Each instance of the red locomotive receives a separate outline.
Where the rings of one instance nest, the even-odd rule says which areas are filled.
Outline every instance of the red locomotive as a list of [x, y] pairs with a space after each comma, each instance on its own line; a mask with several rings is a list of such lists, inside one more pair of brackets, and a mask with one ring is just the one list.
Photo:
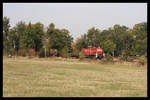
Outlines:
[[95, 56], [97, 58], [103, 58], [104, 54], [102, 48], [98, 48], [94, 47], [92, 48], [82, 48], [82, 52], [81, 53], [86, 55], [86, 57], [93, 56]]

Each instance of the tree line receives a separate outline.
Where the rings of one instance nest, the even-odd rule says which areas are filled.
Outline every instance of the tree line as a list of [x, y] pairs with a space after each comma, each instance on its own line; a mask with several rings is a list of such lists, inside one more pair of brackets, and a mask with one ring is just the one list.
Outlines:
[[[29, 55], [29, 49], [35, 49], [36, 52], [35, 55], [38, 55], [39, 52], [44, 53], [45, 48], [47, 53], [46, 56], [49, 56], [55, 52], [57, 56], [58, 55], [61, 56], [65, 53], [70, 53], [72, 52], [72, 48], [71, 45], [73, 41], [73, 39], [71, 35], [69, 34], [70, 32], [66, 29], [58, 29], [54, 27], [56, 26], [52, 23], [48, 26], [46, 31], [44, 31], [44, 26], [42, 23], [38, 22], [32, 25], [30, 21], [28, 24], [25, 24], [25, 22], [21, 21], [16, 24], [17, 25], [12, 28], [10, 28], [10, 22], [9, 18], [5, 17], [3, 19], [3, 53], [6, 54], [13, 54], [17, 55], [26, 56], [28, 53]], [[45, 56], [44, 54], [43, 56]]]
[[86, 33], [76, 40], [75, 45], [77, 49], [76, 51], [81, 51], [82, 48], [88, 48], [88, 46], [94, 47], [92, 46], [94, 46], [98, 47], [103, 48], [104, 53], [110, 56], [119, 57], [117, 56], [122, 56], [126, 58], [126, 60], [129, 56], [133, 56], [137, 55], [141, 56], [145, 54], [147, 54], [147, 23], [145, 22], [140, 22], [142, 23], [135, 24], [132, 29], [123, 25], [123, 26], [116, 24], [112, 27], [111, 27], [106, 30], [100, 30], [96, 28], [92, 27], [94, 28], [89, 29], [87, 33]]
[[119, 56], [130, 57], [128, 56], [140, 55], [140, 56], [146, 53], [147, 51], [147, 22], [142, 22], [134, 25], [132, 29], [128, 27], [123, 25], [123, 26], [116, 24], [112, 27], [111, 27], [106, 30], [101, 30], [97, 28], [94, 27], [88, 30], [85, 34], [80, 37], [74, 42], [73, 43], [73, 38], [70, 34], [70, 32], [66, 29], [59, 29], [55, 27], [54, 23], [50, 23], [46, 30], [44, 30], [44, 26], [42, 23], [38, 22], [34, 24], [33, 25], [30, 21], [27, 25], [25, 22], [21, 21], [17, 23], [14, 27], [10, 28], [10, 19], [5, 16], [4, 18], [3, 16], [3, 54], [7, 54], [12, 53], [10, 54], [25, 56], [30, 53], [27, 51], [31, 48], [35, 49], [36, 52], [35, 55], [51, 56], [55, 55], [59, 56], [68, 57], [72, 55], [73, 54], [78, 54], [80, 53], [82, 48], [88, 48], [89, 46], [94, 47], [92, 46], [103, 48], [104, 53], [110, 56], [118, 57]]

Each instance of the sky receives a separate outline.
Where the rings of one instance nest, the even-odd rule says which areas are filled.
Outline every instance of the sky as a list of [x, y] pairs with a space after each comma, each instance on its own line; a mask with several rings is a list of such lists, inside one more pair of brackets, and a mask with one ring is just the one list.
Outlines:
[[50, 23], [54, 23], [56, 28], [62, 29], [64, 28], [68, 29], [70, 33], [74, 38], [75, 39], [85, 33], [87, 33], [88, 29], [92, 28], [93, 27], [97, 28], [101, 30], [108, 29], [109, 27], [113, 27], [113, 25], [117, 24], [124, 25], [130, 28], [131, 28], [136, 24], [142, 22], [147, 22], [147, 3], [3, 3], [3, 16], [8, 16], [6, 17], [10, 18], [10, 23], [11, 27], [13, 27], [20, 21], [24, 21], [27, 25], [30, 21], [33, 24], [37, 22], [41, 22], [44, 26], [46, 28]]

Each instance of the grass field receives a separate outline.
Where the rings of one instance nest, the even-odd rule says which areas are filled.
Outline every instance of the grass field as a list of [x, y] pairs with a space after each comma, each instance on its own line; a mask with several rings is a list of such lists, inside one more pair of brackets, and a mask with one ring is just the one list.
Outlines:
[[75, 60], [66, 60], [64, 61], [52, 59], [45, 59], [43, 58], [39, 59], [11, 58], [5, 58], [4, 56], [3, 61], [3, 96], [6, 97], [147, 97], [147, 68], [145, 67], [130, 66], [124, 65], [102, 64], [94, 64], [94, 63]]

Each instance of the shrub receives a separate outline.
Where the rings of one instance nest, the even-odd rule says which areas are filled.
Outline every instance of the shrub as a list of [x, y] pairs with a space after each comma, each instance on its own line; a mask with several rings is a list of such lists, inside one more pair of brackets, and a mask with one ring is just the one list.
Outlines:
[[120, 60], [123, 61], [127, 61], [128, 57], [126, 56], [121, 56]]
[[11, 48], [9, 54], [14, 55], [15, 55], [15, 51], [12, 47], [12, 50]]
[[21, 49], [18, 51], [18, 55], [23, 56], [23, 57], [27, 56], [28, 53], [26, 49]]
[[105, 56], [107, 61], [113, 61], [113, 57], [109, 54], [106, 54]]
[[62, 49], [61, 53], [60, 51], [61, 56], [66, 58], [69, 57], [68, 49], [67, 48], [63, 48], [65, 49]]
[[40, 48], [39, 57], [42, 58], [40, 57], [45, 57], [45, 51], [43, 47], [41, 50]]
[[134, 58], [135, 57], [128, 57], [127, 60], [129, 62], [133, 62]]
[[81, 53], [79, 55], [79, 59], [82, 60], [85, 58], [85, 55]]
[[125, 55], [120, 58], [121, 61], [125, 61], [132, 62], [134, 59], [134, 57], [125, 56]]
[[140, 56], [138, 60], [139, 60], [138, 64], [139, 62], [139, 65], [144, 65], [147, 61], [146, 57], [145, 56], [141, 56], [141, 58]]

